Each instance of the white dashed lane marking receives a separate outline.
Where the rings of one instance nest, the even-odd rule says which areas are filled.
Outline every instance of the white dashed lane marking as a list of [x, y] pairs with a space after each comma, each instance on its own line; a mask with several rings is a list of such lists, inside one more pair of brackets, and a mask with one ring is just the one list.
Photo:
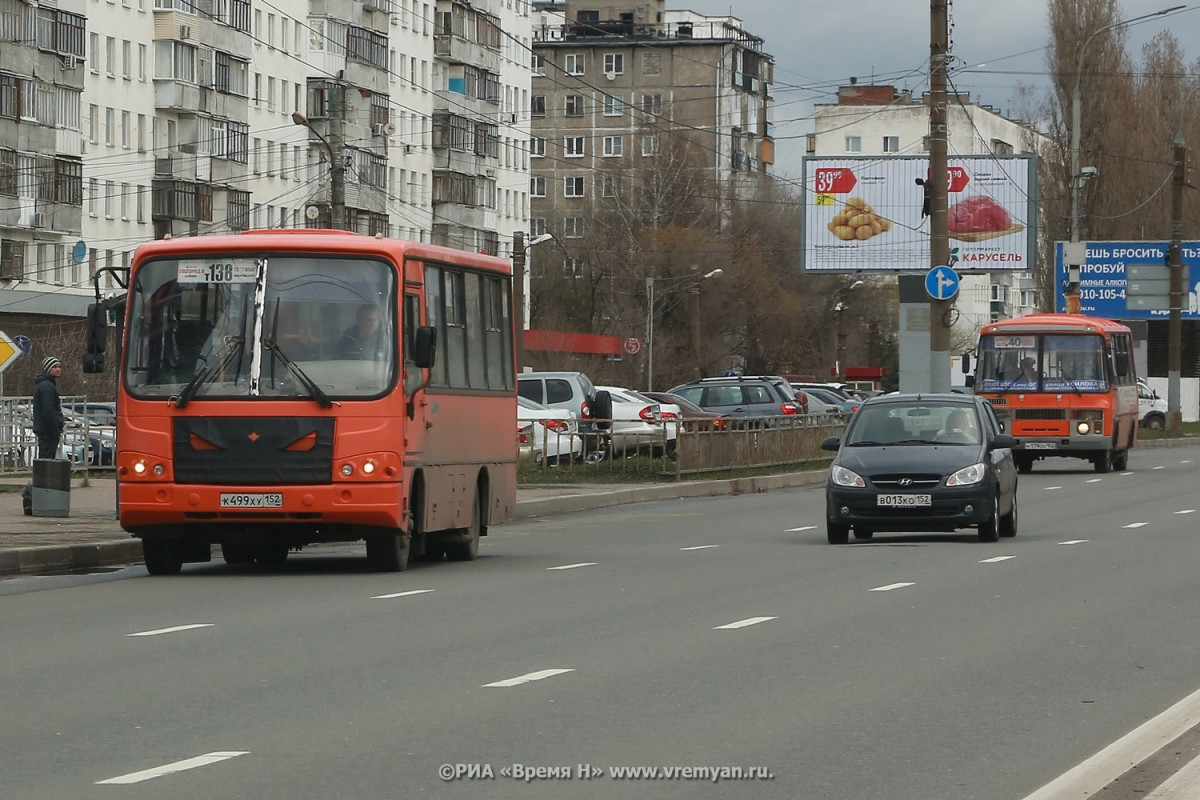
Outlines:
[[1149, 523], [1145, 522], [1136, 522], [1121, 526], [1125, 529], [1134, 529], [1146, 526]]
[[1014, 559], [1016, 556], [1007, 555], [1005, 556], [998, 556], [982, 560], [978, 563], [988, 564], [989, 563], [998, 563], [1009, 560]]
[[788, 529], [784, 532], [801, 532], [814, 529], [818, 526], [808, 525], [804, 526]]
[[213, 623], [202, 623], [200, 624], [190, 624], [128, 634], [127, 637], [145, 637], [178, 632], [209, 627], [213, 627]]
[[1074, 545], [1079, 544], [1086, 543], [1090, 540], [1082, 539], [1075, 540], [1069, 540], [1058, 543], [1061, 545]]
[[726, 630], [737, 629], [754, 625], [771, 620], [778, 619], [774, 616], [762, 616], [760, 617], [753, 617], [719, 626], [715, 627], [714, 630]]
[[431, 589], [420, 589], [396, 593], [374, 596], [370, 599], [392, 599], [402, 597], [418, 595], [435, 591]]
[[578, 563], [557, 566], [546, 568], [549, 570], [564, 570], [573, 569], [597, 565], [598, 562], [582, 562]]
[[702, 545], [698, 546], [685, 547], [679, 549], [682, 551], [695, 551], [700, 550], [717, 548], [719, 545]]
[[170, 774], [216, 763], [249, 753], [247, 751], [218, 751], [153, 768], [108, 779], [97, 782], [97, 785], [106, 784], [133, 784]]
[[912, 582], [901, 582], [873, 588], [868, 591], [874, 592], [885, 592], [916, 585]]
[[575, 671], [574, 669], [547, 669], [530, 673], [520, 676], [483, 685], [483, 688], [507, 688]]
[[1185, 509], [1174, 512], [1177, 515], [1183, 515], [1195, 513], [1195, 509]]
[[1049, 486], [1044, 488], [1047, 491], [1057, 490], [1063, 488], [1060, 486]]

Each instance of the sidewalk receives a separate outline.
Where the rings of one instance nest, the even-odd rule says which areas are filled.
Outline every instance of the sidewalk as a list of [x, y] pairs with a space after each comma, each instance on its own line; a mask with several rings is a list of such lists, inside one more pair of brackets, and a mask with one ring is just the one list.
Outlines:
[[[141, 542], [121, 529], [115, 513], [115, 483], [110, 477], [92, 477], [85, 488], [81, 477], [73, 478], [68, 517], [36, 517], [23, 515], [20, 492], [0, 493], [0, 514], [5, 519], [0, 534], [0, 577], [14, 574], [63, 572], [99, 566], [142, 562]], [[825, 480], [825, 470], [741, 479], [708, 480], [666, 484], [608, 484], [519, 486], [516, 509], [510, 521], [648, 501], [762, 492], [795, 486], [820, 484]], [[29, 478], [0, 478], [0, 483], [18, 487], [26, 484]]]

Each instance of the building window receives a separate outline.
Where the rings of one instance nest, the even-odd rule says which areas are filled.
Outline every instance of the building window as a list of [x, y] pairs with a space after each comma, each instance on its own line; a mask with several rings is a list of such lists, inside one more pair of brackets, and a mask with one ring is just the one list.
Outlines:
[[661, 94], [655, 93], [651, 94], [643, 94], [641, 98], [641, 109], [643, 113], [656, 116], [661, 116], [663, 109], [663, 99]]
[[580, 76], [585, 75], [585, 54], [579, 53], [569, 53], [565, 55], [565, 62], [564, 71], [567, 75]]
[[531, 179], [531, 188], [530, 192], [532, 197], [542, 198], [546, 196], [546, 178], [543, 176], [533, 176]]
[[644, 49], [641, 53], [642, 71], [644, 75], [657, 75], [662, 73], [662, 53], [655, 51], [645, 51]]
[[577, 217], [568, 217], [564, 219], [563, 232], [565, 238], [582, 238], [584, 229], [584, 222], [583, 218]]
[[584, 114], [584, 99], [582, 95], [568, 95], [565, 100], [565, 115], [569, 117], [582, 117]]
[[530, 154], [534, 157], [544, 157], [546, 149], [546, 139], [543, 137], [533, 137], [530, 141]]
[[571, 198], [581, 198], [585, 196], [584, 191], [584, 176], [569, 176], [564, 179], [564, 197]]
[[620, 187], [620, 180], [618, 176], [608, 175], [602, 176], [602, 196], [607, 197], [617, 197]]
[[603, 155], [607, 157], [623, 156], [623, 136], [605, 136], [603, 142]]
[[654, 156], [658, 154], [660, 146], [659, 139], [656, 134], [642, 136], [641, 145], [641, 152], [642, 156]]
[[564, 138], [564, 154], [568, 157], [583, 157], [585, 154], [585, 137], [581, 136], [570, 136]]
[[604, 107], [603, 114], [606, 116], [619, 116], [624, 113], [625, 105], [623, 98], [616, 96], [604, 95]]
[[576, 278], [582, 277], [582, 262], [579, 258], [569, 257], [564, 260], [564, 273], [569, 276]]
[[845, 148], [846, 152], [856, 153], [861, 151], [861, 136], [845, 136]]
[[993, 302], [1005, 302], [1006, 300], [1007, 287], [1005, 285], [997, 284], [992, 284], [990, 287], [990, 300]]
[[543, 95], [534, 95], [531, 99], [531, 115], [535, 117], [546, 117], [546, 97]]
[[604, 60], [604, 71], [605, 75], [620, 75], [624, 74], [624, 55], [621, 53], [606, 53], [603, 58]]
[[898, 153], [900, 148], [898, 136], [884, 136], [882, 141], [883, 153]]
[[536, 53], [532, 55], [531, 68], [534, 75], [542, 76], [546, 76], [546, 64], [544, 56]]
[[995, 155], [1012, 155], [1014, 152], [1014, 146], [1002, 140], [997, 139], [993, 139], [991, 143], [992, 145], [992, 153]]
[[227, 194], [227, 217], [229, 227], [233, 230], [248, 230], [250, 220], [250, 192], [232, 189], [228, 189]]
[[547, 231], [547, 220], [543, 217], [535, 217], [530, 220], [530, 226], [529, 233], [531, 238], [537, 236], [544, 235]]

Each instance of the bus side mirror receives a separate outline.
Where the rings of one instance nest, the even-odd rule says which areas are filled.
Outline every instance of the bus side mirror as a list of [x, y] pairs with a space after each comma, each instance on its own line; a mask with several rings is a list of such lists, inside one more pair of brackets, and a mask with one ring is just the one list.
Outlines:
[[965, 353], [962, 355], [961, 366], [961, 370], [963, 374], [969, 374], [971, 371], [971, 357], [969, 353]]
[[84, 373], [93, 374], [102, 373], [104, 369], [104, 354], [107, 348], [108, 331], [107, 326], [107, 311], [101, 303], [93, 303], [88, 306], [86, 318], [85, 345], [85, 353], [82, 366]]
[[426, 369], [434, 366], [436, 355], [436, 328], [429, 326], [421, 326], [416, 329], [414, 346], [413, 361], [418, 368]]

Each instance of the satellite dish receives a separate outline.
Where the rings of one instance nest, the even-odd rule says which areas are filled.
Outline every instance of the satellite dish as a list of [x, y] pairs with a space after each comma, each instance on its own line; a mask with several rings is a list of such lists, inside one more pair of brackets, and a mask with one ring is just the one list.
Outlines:
[[320, 211], [318, 207], [314, 205], [308, 205], [305, 210], [305, 216], [308, 220], [313, 221], [317, 220], [320, 215]]

